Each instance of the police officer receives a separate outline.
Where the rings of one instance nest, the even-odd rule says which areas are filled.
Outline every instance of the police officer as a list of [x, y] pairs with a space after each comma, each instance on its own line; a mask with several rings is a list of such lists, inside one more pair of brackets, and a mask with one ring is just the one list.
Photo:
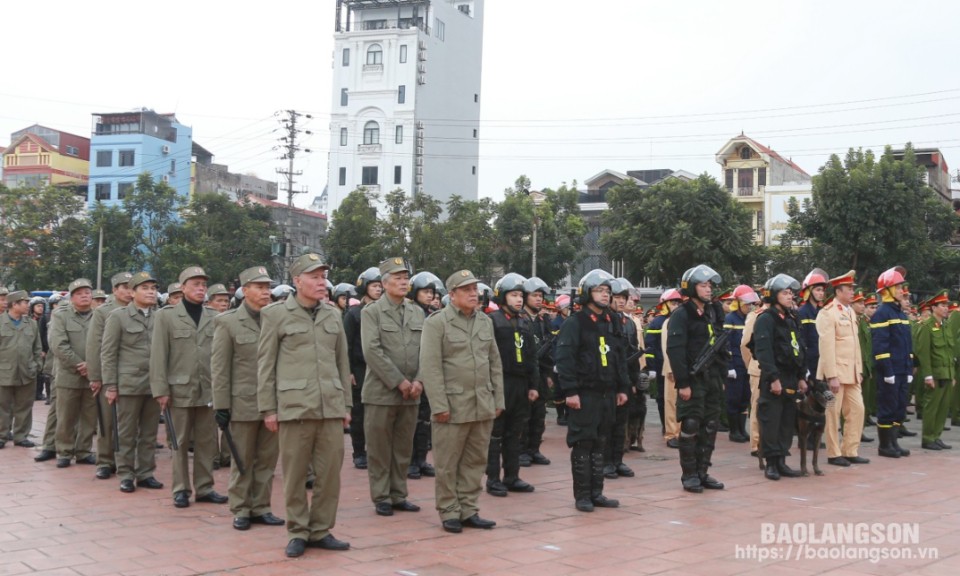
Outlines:
[[182, 301], [183, 297], [183, 288], [181, 282], [175, 282], [168, 285], [167, 290], [167, 298], [164, 307], [174, 307]]
[[[103, 332], [108, 317], [113, 310], [127, 306], [132, 301], [133, 293], [129, 286], [129, 282], [132, 277], [131, 272], [121, 272], [111, 277], [112, 294], [104, 304], [94, 310], [90, 323], [86, 341], [86, 352], [88, 379], [100, 406], [100, 412], [104, 415], [110, 414], [111, 407], [101, 392], [102, 381], [101, 366], [101, 359]], [[97, 433], [96, 479], [109, 479], [116, 469], [112, 433]]]
[[897, 266], [887, 270], [878, 276], [877, 289], [883, 301], [871, 319], [870, 326], [875, 364], [878, 380], [878, 434], [880, 438], [879, 455], [894, 458], [909, 456], [910, 451], [898, 445], [899, 431], [906, 416], [906, 409], [909, 398], [909, 386], [913, 379], [913, 345], [909, 321], [901, 306], [901, 301], [906, 271], [903, 267]]
[[[296, 295], [262, 309], [258, 354], [258, 407], [267, 429], [278, 432], [289, 540], [285, 553], [289, 557], [300, 557], [308, 546], [331, 550], [347, 550], [350, 544], [334, 537], [330, 531], [335, 524], [340, 494], [340, 475], [344, 452], [343, 427], [350, 424], [351, 386], [347, 344], [340, 313], [333, 307], [322, 304], [327, 295], [325, 277], [328, 267], [317, 254], [309, 253], [296, 258], [288, 271], [296, 287]], [[312, 462], [316, 476], [312, 497], [308, 500], [305, 487], [308, 467]]]
[[671, 314], [667, 337], [667, 351], [678, 391], [677, 419], [680, 424], [679, 454], [682, 472], [681, 480], [684, 490], [698, 494], [705, 489], [723, 489], [724, 485], [708, 474], [718, 429], [722, 400], [722, 383], [728, 358], [722, 352], [713, 357], [699, 374], [693, 374], [693, 364], [701, 353], [714, 342], [722, 329], [722, 307], [712, 301], [713, 289], [722, 281], [718, 273], [708, 266], [701, 264], [685, 271], [681, 279], [681, 290], [689, 299]]
[[339, 283], [334, 288], [332, 299], [332, 302], [345, 314], [349, 307], [349, 301], [356, 296], [356, 290], [352, 284], [348, 283]]
[[[257, 398], [257, 349], [261, 328], [261, 310], [270, 303], [270, 278], [265, 267], [250, 267], [241, 272], [239, 277], [244, 296], [241, 306], [215, 317], [212, 348], [211, 380], [216, 422], [223, 432], [230, 431], [240, 460], [232, 462], [228, 492], [230, 510], [234, 517], [232, 526], [238, 530], [248, 530], [253, 523], [275, 526], [283, 526], [285, 521], [272, 514], [271, 497], [275, 469], [279, 456], [279, 446], [277, 435], [267, 429], [258, 409]], [[245, 468], [242, 474], [238, 466], [242, 464]]]
[[421, 342], [420, 369], [425, 388], [431, 400], [434, 457], [437, 471], [435, 486], [437, 507], [445, 532], [460, 533], [464, 527], [490, 529], [497, 524], [478, 515], [478, 503], [494, 419], [504, 411], [504, 395], [503, 372], [490, 318], [477, 311], [478, 301], [477, 278], [468, 270], [460, 270], [450, 275], [446, 281], [450, 304], [425, 320]]
[[800, 307], [798, 311], [801, 335], [806, 352], [806, 361], [807, 377], [815, 377], [819, 361], [819, 335], [816, 329], [816, 318], [825, 302], [825, 293], [829, 276], [826, 272], [819, 268], [814, 268], [805, 278], [801, 286], [801, 299], [804, 303]]
[[133, 298], [127, 306], [113, 308], [103, 329], [100, 350], [103, 383], [101, 394], [117, 412], [119, 445], [114, 449], [121, 492], [128, 493], [134, 492], [136, 488], [161, 489], [164, 485], [155, 478], [157, 425], [160, 415], [159, 405], [153, 400], [150, 386], [149, 367], [157, 291], [157, 281], [146, 271], [131, 276], [127, 282]]
[[545, 429], [546, 401], [552, 395], [554, 386], [553, 378], [554, 364], [552, 351], [554, 335], [549, 326], [548, 322], [541, 314], [544, 302], [550, 287], [541, 279], [535, 276], [527, 279], [524, 285], [525, 300], [523, 312], [528, 321], [534, 337], [539, 372], [538, 397], [530, 404], [530, 417], [526, 428], [521, 436], [520, 467], [534, 465], [550, 465], [550, 460], [540, 452]]
[[56, 316], [50, 330], [49, 345], [56, 358], [58, 379], [57, 413], [58, 419], [56, 438], [58, 456], [57, 468], [69, 467], [74, 457], [78, 464], [96, 464], [96, 457], [90, 452], [96, 423], [96, 398], [92, 392], [92, 387], [87, 378], [86, 339], [92, 312], [92, 283], [84, 277], [72, 282], [68, 288], [70, 305]]
[[367, 469], [366, 440], [364, 430], [364, 407], [361, 396], [366, 372], [366, 365], [363, 355], [361, 329], [361, 312], [364, 307], [380, 299], [383, 289], [380, 273], [378, 267], [370, 267], [359, 275], [356, 283], [361, 300], [360, 304], [349, 309], [343, 319], [349, 352], [353, 400], [351, 418], [350, 432], [353, 448], [353, 464], [358, 469]]
[[579, 282], [577, 292], [582, 308], [567, 319], [562, 325], [557, 339], [556, 358], [559, 385], [569, 411], [569, 421], [566, 441], [571, 450], [571, 466], [575, 507], [581, 512], [592, 512], [595, 507], [618, 507], [620, 502], [603, 496], [604, 474], [604, 449], [611, 436], [611, 429], [614, 424], [616, 407], [626, 404], [629, 381], [621, 348], [616, 341], [620, 327], [609, 310], [611, 287], [614, 277], [603, 270], [596, 269], [587, 273]]
[[217, 283], [210, 286], [206, 295], [206, 305], [218, 313], [222, 313], [229, 309], [231, 295], [224, 285], [225, 284]]
[[667, 423], [676, 423], [675, 409], [672, 413], [665, 412], [665, 373], [663, 369], [664, 356], [662, 342], [663, 328], [668, 316], [682, 303], [682, 296], [678, 290], [671, 288], [661, 294], [657, 308], [656, 316], [648, 323], [644, 332], [645, 366], [648, 373], [648, 379], [656, 382], [657, 403], [661, 424], [661, 432], [668, 443], [677, 441], [677, 437], [670, 428]]
[[919, 363], [918, 376], [926, 389], [923, 394], [923, 416], [922, 449], [938, 451], [953, 448], [942, 441], [941, 436], [945, 425], [951, 391], [955, 385], [955, 362], [954, 351], [957, 345], [953, 339], [953, 335], [946, 329], [945, 322], [949, 314], [949, 300], [947, 290], [942, 290], [927, 301], [932, 311], [931, 317], [920, 323], [918, 334], [915, 344], [915, 352]]
[[32, 426], [32, 411], [34, 399], [36, 377], [40, 367], [42, 347], [37, 323], [29, 317], [29, 297], [26, 291], [18, 290], [7, 295], [7, 311], [0, 316], [0, 363], [6, 367], [0, 374], [0, 447], [4, 446], [7, 440], [7, 435], [12, 429], [12, 438], [14, 445], [28, 448], [36, 446], [28, 437]]
[[750, 389], [748, 372], [741, 350], [741, 343], [747, 316], [759, 299], [752, 287], [745, 285], [739, 285], [731, 292], [734, 300], [731, 306], [732, 310], [727, 314], [724, 323], [724, 329], [731, 331], [728, 344], [731, 357], [728, 369], [726, 387], [726, 405], [730, 429], [729, 438], [731, 442], [744, 443], [750, 441], [746, 429], [747, 411], [750, 405]]
[[865, 294], [863, 300], [863, 308], [859, 320], [859, 328], [860, 340], [864, 369], [864, 375], [863, 394], [865, 406], [865, 426], [875, 426], [876, 422], [871, 416], [877, 415], [877, 377], [873, 352], [870, 322], [878, 307], [877, 293], [872, 292], [869, 294]]
[[191, 485], [189, 473], [188, 445], [191, 438], [194, 443], [193, 483], [197, 502], [226, 503], [228, 498], [219, 494], [213, 489], [212, 465], [217, 453], [216, 426], [211, 406], [210, 360], [216, 312], [203, 306], [208, 277], [201, 267], [191, 265], [178, 275], [184, 297], [177, 305], [159, 310], [154, 321], [149, 365], [151, 389], [162, 410], [169, 408], [173, 426], [180, 441], [178, 450], [174, 451], [172, 492], [175, 508], [187, 508], [190, 504]]
[[767, 308], [767, 303], [761, 300], [746, 317], [740, 345], [741, 356], [746, 363], [750, 389], [750, 431], [749, 436], [751, 456], [756, 457], [759, 452], [759, 422], [757, 416], [757, 410], [759, 395], [761, 373], [759, 363], [748, 345], [752, 340], [756, 319]]
[[420, 341], [423, 329], [424, 315], [422, 308], [404, 299], [409, 289], [410, 271], [406, 261], [398, 256], [381, 261], [378, 271], [384, 288], [383, 296], [362, 309], [361, 332], [363, 352], [367, 367], [362, 393], [365, 415], [364, 424], [367, 443], [369, 486], [377, 515], [392, 516], [395, 511], [419, 512], [420, 507], [408, 501], [407, 476], [412, 454], [412, 446], [423, 385], [419, 367]]
[[[419, 479], [424, 476], [429, 477], [435, 477], [435, 468], [426, 460], [429, 449], [431, 430], [431, 412], [429, 400], [424, 389], [421, 393], [418, 409], [417, 422], [413, 440], [413, 451], [407, 473], [408, 479]], [[429, 272], [424, 271], [416, 274], [410, 279], [408, 298], [423, 310], [425, 317], [434, 313], [440, 308], [435, 305], [439, 294], [443, 289], [443, 284], [437, 276]]]
[[804, 394], [807, 388], [806, 379], [807, 366], [804, 347], [793, 305], [794, 293], [802, 287], [795, 279], [785, 274], [778, 274], [767, 281], [764, 287], [764, 297], [771, 306], [758, 316], [752, 337], [753, 351], [761, 369], [758, 414], [761, 430], [761, 449], [766, 462], [764, 475], [767, 479], [778, 480], [782, 477], [799, 477], [800, 473], [790, 468], [784, 460], [792, 442], [795, 426], [797, 393]]
[[604, 474], [606, 478], [613, 479], [620, 477], [632, 477], [636, 474], [622, 461], [625, 449], [627, 422], [629, 418], [630, 398], [640, 384], [639, 374], [640, 370], [639, 355], [627, 364], [627, 359], [635, 354], [639, 348], [639, 340], [635, 326], [632, 321], [625, 313], [626, 308], [633, 286], [626, 278], [616, 278], [611, 284], [611, 301], [610, 306], [613, 322], [619, 326], [615, 332], [617, 344], [620, 348], [620, 355], [625, 363], [628, 380], [628, 401], [622, 405], [618, 405], [615, 410], [615, 420], [610, 432], [611, 436], [605, 447], [604, 458]]
[[[519, 478], [520, 438], [527, 426], [530, 413], [530, 403], [538, 398], [539, 374], [535, 342], [529, 322], [522, 312], [525, 295], [524, 284], [527, 278], [515, 273], [508, 273], [495, 284], [494, 297], [499, 309], [490, 314], [503, 371], [505, 409], [494, 421], [488, 452], [486, 491], [493, 496], [506, 497], [509, 491], [518, 492], [534, 492], [534, 486]], [[501, 482], [501, 458], [503, 474]]]

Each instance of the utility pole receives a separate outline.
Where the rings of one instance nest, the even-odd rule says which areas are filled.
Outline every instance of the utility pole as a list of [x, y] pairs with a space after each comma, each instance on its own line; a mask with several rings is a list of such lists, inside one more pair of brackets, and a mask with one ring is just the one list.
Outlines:
[[301, 149], [297, 142], [298, 134], [312, 135], [311, 131], [298, 129], [298, 118], [312, 119], [311, 115], [302, 113], [290, 109], [277, 113], [285, 115], [280, 121], [286, 134], [279, 139], [281, 143], [278, 148], [284, 152], [280, 159], [288, 161], [288, 170], [276, 169], [277, 173], [285, 177], [287, 181], [287, 204], [292, 208], [294, 194], [306, 192], [305, 190], [295, 191], [294, 187], [295, 177], [302, 175], [302, 171], [294, 171], [294, 165], [295, 157], [301, 150], [306, 153], [312, 152], [307, 148]]

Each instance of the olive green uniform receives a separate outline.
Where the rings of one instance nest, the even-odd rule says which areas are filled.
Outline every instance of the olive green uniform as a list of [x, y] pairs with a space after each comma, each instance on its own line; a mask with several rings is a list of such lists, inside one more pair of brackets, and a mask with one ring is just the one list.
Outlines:
[[361, 334], [363, 353], [367, 366], [362, 393], [365, 414], [364, 425], [367, 448], [368, 470], [371, 498], [374, 503], [387, 502], [396, 505], [407, 498], [407, 473], [411, 458], [420, 397], [404, 399], [398, 387], [405, 381], [421, 380], [419, 372], [420, 341], [424, 323], [423, 308], [404, 299], [397, 305], [386, 294], [378, 300], [364, 307], [361, 313]]
[[[156, 311], [142, 311], [132, 302], [127, 306], [114, 309], [107, 319], [102, 335], [101, 362], [103, 388], [116, 388], [119, 394], [116, 402], [119, 426], [119, 446], [115, 447], [115, 453], [118, 477], [122, 480], [144, 480], [154, 477], [156, 466], [155, 454], [160, 407], [151, 394], [150, 379], [150, 365], [151, 343]], [[110, 412], [104, 412], [105, 421]]]
[[257, 391], [257, 351], [260, 332], [260, 314], [253, 312], [245, 304], [219, 315], [214, 322], [215, 328], [212, 351], [211, 367], [214, 409], [230, 411], [229, 429], [246, 472], [241, 476], [234, 460], [231, 471], [228, 493], [230, 510], [235, 517], [261, 516], [271, 512], [271, 495], [276, 466], [279, 456], [279, 443], [277, 435], [266, 429], [258, 408]]
[[[294, 296], [265, 307], [261, 312], [261, 331], [258, 348], [258, 407], [263, 418], [276, 414], [279, 422], [279, 438], [288, 534], [291, 539], [302, 539], [314, 542], [326, 537], [335, 524], [340, 492], [340, 472], [344, 455], [343, 432], [344, 420], [352, 403], [349, 361], [345, 334], [339, 310], [320, 304], [311, 310], [304, 309]], [[308, 503], [305, 486], [309, 464], [316, 473], [312, 498]]]
[[477, 514], [479, 496], [482, 490], [482, 477], [485, 471], [493, 423], [498, 411], [505, 408], [502, 364], [494, 337], [493, 322], [481, 312], [466, 316], [451, 304], [427, 318], [424, 324], [420, 353], [420, 370], [433, 415], [449, 413], [449, 422], [432, 422], [433, 451], [436, 468], [435, 488], [437, 509], [442, 520], [465, 520]]
[[[103, 382], [101, 363], [101, 353], [104, 329], [107, 319], [111, 312], [121, 306], [111, 295], [106, 302], [94, 310], [89, 325], [86, 342], [86, 351], [88, 380], [92, 382]], [[116, 468], [113, 443], [113, 433], [97, 434], [96, 454], [97, 468]], [[105, 420], [110, 413], [111, 407], [102, 391], [97, 396], [101, 412], [104, 416]]]
[[12, 428], [12, 440], [16, 443], [27, 441], [32, 425], [32, 412], [35, 395], [36, 378], [39, 370], [42, 350], [38, 323], [25, 314], [19, 324], [15, 324], [11, 316], [7, 312], [0, 315], [0, 440], [5, 441]]
[[76, 366], [85, 362], [87, 333], [92, 312], [78, 313], [71, 304], [52, 317], [48, 339], [50, 352], [55, 355], [57, 368], [57, 418], [56, 443], [58, 458], [81, 460], [91, 455], [93, 437], [97, 423], [96, 410], [96, 398], [92, 395], [87, 377], [80, 374]]
[[[916, 380], [923, 389], [922, 398], [922, 440], [924, 444], [935, 443], [942, 433], [948, 412], [950, 396], [955, 384], [955, 355], [956, 343], [944, 324], [932, 316], [919, 324], [916, 337], [914, 341], [914, 353], [919, 363]], [[929, 388], [925, 383], [926, 377], [933, 377], [933, 388]]]
[[172, 493], [182, 492], [191, 493], [188, 458], [188, 448], [192, 439], [194, 443], [193, 485], [199, 498], [211, 493], [214, 487], [212, 464], [217, 453], [216, 426], [211, 405], [212, 399], [210, 376], [210, 356], [214, 330], [213, 319], [217, 312], [207, 308], [202, 309], [199, 324], [195, 323], [182, 301], [175, 306], [159, 310], [156, 314], [152, 336], [149, 368], [151, 389], [154, 398], [166, 396], [170, 398], [170, 410], [180, 449], [174, 452]]

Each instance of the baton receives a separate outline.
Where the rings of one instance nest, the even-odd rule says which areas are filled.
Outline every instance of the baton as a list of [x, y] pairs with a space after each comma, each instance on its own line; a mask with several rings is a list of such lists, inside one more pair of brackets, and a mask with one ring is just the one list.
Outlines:
[[222, 429], [223, 434], [227, 442], [229, 450], [240, 475], [244, 475], [245, 471], [242, 461], [240, 457], [233, 438], [228, 426]]
[[169, 406], [168, 406], [163, 409], [163, 413], [167, 436], [168, 443], [173, 451], [179, 449], [175, 428]]
[[[104, 439], [107, 435], [107, 433], [103, 413], [101, 404], [100, 403], [101, 397], [99, 395], [95, 398], [96, 404], [96, 409], [99, 432], [99, 436]], [[104, 396], [102, 398], [105, 398], [105, 394]]]
[[119, 440], [120, 436], [119, 431], [119, 425], [118, 410], [116, 402], [110, 405], [112, 409], [113, 431], [113, 446], [115, 451], [119, 452]]

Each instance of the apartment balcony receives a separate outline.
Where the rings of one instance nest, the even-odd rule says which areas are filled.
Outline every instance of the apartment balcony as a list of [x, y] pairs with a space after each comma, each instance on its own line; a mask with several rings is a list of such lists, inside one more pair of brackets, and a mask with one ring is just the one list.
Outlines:
[[379, 144], [362, 144], [358, 145], [358, 154], [380, 154], [382, 151], [382, 145], [378, 143]]
[[765, 186], [761, 186], [757, 187], [740, 187], [728, 188], [728, 191], [735, 197], [744, 199], [748, 201], [753, 200], [758, 200], [762, 198], [764, 192]]

